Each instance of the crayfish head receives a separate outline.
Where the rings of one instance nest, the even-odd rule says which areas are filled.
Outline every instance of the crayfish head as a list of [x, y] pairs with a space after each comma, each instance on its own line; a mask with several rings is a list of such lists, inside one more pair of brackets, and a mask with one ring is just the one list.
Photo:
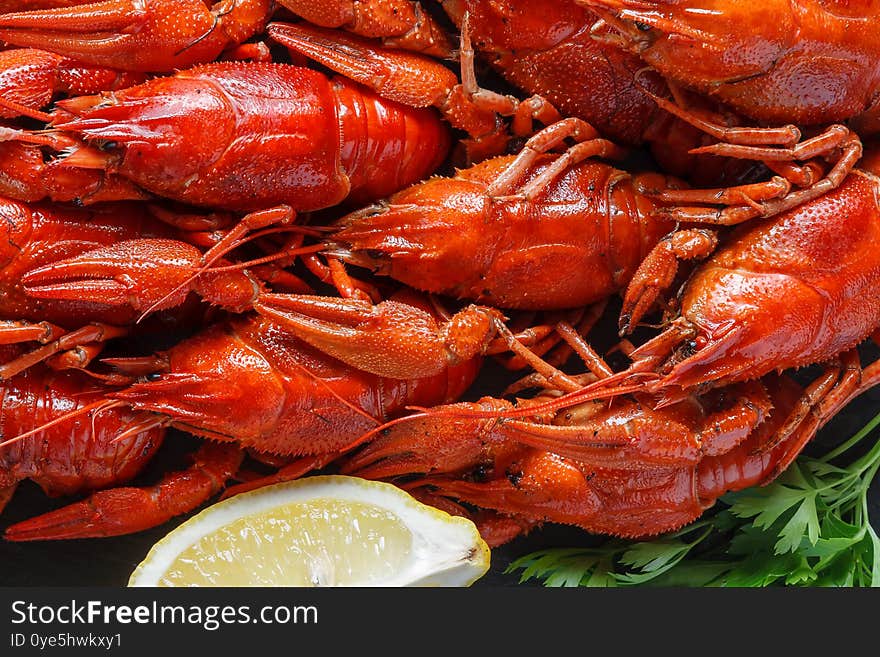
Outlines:
[[501, 437], [494, 429], [499, 425], [496, 417], [483, 417], [488, 413], [500, 413], [511, 408], [511, 404], [504, 400], [486, 397], [477, 402], [465, 402], [432, 408], [426, 413], [393, 421], [378, 432], [378, 437], [347, 459], [342, 466], [342, 472], [370, 479], [382, 479], [401, 476], [445, 473], [456, 474], [469, 474], [479, 478], [483, 472], [494, 467], [498, 450], [503, 448]]
[[456, 294], [456, 290], [469, 285], [485, 270], [486, 247], [494, 243], [497, 236], [492, 232], [505, 231], [500, 222], [487, 222], [490, 201], [476, 183], [456, 178], [450, 179], [433, 178], [396, 194], [386, 205], [375, 205], [347, 216], [340, 221], [341, 230], [334, 234], [330, 242], [330, 252], [351, 264], [366, 267], [383, 275], [388, 275], [417, 289], [437, 293]]

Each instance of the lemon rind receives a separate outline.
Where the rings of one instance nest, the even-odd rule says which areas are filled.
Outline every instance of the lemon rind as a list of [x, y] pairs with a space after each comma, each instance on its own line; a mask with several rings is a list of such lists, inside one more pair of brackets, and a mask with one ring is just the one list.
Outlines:
[[229, 498], [211, 506], [184, 522], [155, 544], [130, 577], [128, 585], [132, 587], [156, 586], [182, 551], [219, 528], [244, 516], [262, 513], [277, 507], [324, 498], [346, 499], [380, 507], [395, 513], [412, 532], [413, 541], [410, 559], [396, 575], [379, 583], [365, 583], [361, 586], [397, 587], [402, 586], [469, 586], [489, 570], [490, 550], [470, 520], [451, 515], [422, 503], [392, 484], [340, 475], [319, 475], [265, 487]]

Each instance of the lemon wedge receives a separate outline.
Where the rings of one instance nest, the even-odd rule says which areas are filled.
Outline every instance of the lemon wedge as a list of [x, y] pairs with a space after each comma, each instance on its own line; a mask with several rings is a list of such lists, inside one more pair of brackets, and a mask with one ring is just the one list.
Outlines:
[[131, 575], [128, 586], [469, 586], [488, 571], [491, 553], [472, 522], [418, 502], [406, 492], [390, 484], [355, 478], [349, 476], [312, 476], [301, 480], [268, 486], [224, 500], [201, 511], [157, 542]]

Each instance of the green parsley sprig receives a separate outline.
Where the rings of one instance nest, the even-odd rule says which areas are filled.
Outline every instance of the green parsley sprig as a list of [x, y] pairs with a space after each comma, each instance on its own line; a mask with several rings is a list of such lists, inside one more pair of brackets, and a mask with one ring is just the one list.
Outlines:
[[505, 572], [521, 571], [520, 582], [539, 577], [546, 586], [708, 586], [753, 587], [776, 585], [811, 586], [880, 586], [880, 539], [869, 521], [867, 499], [868, 490], [880, 465], [880, 438], [864, 455], [842, 468], [831, 463], [874, 431], [880, 423], [880, 413], [845, 443], [819, 458], [801, 457], [771, 484], [726, 495], [719, 502], [721, 510], [683, 528], [650, 541], [607, 540], [597, 547], [541, 550], [513, 561]]

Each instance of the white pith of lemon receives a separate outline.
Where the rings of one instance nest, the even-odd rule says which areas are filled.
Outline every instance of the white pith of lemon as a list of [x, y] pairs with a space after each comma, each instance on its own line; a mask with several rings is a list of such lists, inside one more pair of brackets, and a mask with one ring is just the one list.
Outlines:
[[329, 474], [269, 486], [226, 499], [199, 512], [156, 543], [128, 580], [131, 586], [469, 586], [489, 569], [490, 551], [472, 522], [423, 504], [392, 484]]

